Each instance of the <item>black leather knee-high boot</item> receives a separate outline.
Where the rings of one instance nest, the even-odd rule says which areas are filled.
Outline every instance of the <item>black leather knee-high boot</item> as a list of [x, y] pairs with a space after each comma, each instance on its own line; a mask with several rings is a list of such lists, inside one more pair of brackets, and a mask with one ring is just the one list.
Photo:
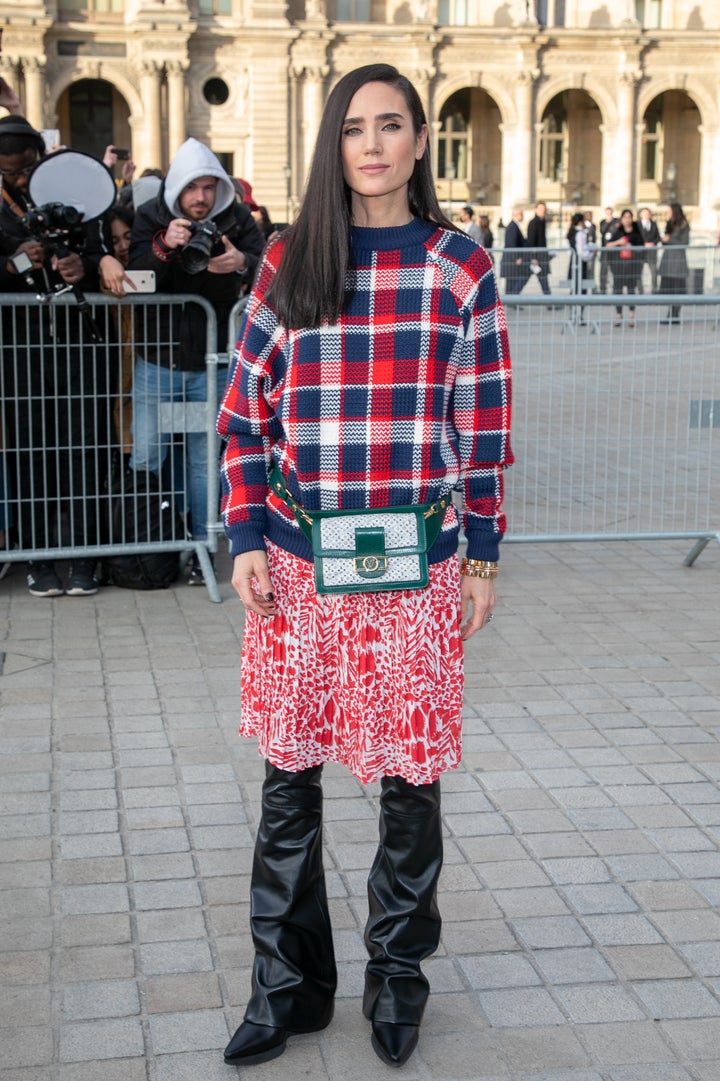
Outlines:
[[421, 969], [421, 961], [438, 949], [441, 921], [436, 898], [443, 853], [439, 782], [414, 787], [399, 777], [387, 777], [382, 780], [379, 832], [380, 843], [368, 880], [369, 916], [365, 931], [365, 941], [370, 957], [366, 969], [363, 1013], [373, 1021], [373, 1046], [382, 1059], [392, 1065], [400, 1065], [409, 1057], [417, 1042], [417, 1033], [429, 991], [429, 984]]
[[283, 771], [267, 762], [262, 797], [262, 815], [257, 836], [251, 882], [251, 930], [256, 952], [252, 981], [252, 994], [244, 1017], [255, 1024], [284, 1028], [294, 1031], [324, 1028], [331, 1018], [337, 978], [322, 859], [322, 809], [321, 766], [294, 773]]

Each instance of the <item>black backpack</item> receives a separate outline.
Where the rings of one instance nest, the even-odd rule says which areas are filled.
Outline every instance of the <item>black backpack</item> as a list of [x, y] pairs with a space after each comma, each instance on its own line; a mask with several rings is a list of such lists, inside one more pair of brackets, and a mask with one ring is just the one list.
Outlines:
[[[127, 471], [122, 486], [116, 484], [110, 503], [110, 539], [112, 543], [175, 540], [185, 538], [185, 527], [171, 500], [162, 493], [156, 476], [152, 473], [136, 473]], [[105, 578], [111, 584], [122, 588], [142, 590], [166, 589], [177, 579], [179, 571], [179, 551], [158, 551], [144, 554], [132, 553], [107, 557], [105, 561]]]

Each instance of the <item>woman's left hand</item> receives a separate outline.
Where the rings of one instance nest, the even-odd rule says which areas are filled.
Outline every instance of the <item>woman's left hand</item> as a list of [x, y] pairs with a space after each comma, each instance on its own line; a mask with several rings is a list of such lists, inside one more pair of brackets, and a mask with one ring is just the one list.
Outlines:
[[463, 575], [461, 579], [461, 640], [467, 640], [489, 623], [492, 618], [494, 608], [496, 604], [496, 597], [493, 580]]

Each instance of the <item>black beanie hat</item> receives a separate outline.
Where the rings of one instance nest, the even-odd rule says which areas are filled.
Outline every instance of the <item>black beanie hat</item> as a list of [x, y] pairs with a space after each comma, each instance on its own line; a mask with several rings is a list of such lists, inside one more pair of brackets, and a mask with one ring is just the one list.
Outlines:
[[8, 136], [21, 139], [27, 142], [27, 146], [36, 149], [40, 155], [45, 154], [45, 144], [42, 136], [24, 117], [11, 114], [0, 118], [0, 152], [2, 152], [2, 145], [3, 137]]

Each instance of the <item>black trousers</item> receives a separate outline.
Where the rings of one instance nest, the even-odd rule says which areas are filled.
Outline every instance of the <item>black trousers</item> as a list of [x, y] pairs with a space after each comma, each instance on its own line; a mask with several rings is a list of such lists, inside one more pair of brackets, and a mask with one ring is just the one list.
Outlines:
[[[267, 764], [251, 882], [251, 930], [256, 952], [252, 980], [252, 993], [244, 1018], [255, 1023], [297, 1030], [316, 1027], [331, 1013], [337, 978], [322, 859], [322, 812], [321, 765], [295, 774]], [[381, 784], [379, 844], [368, 882], [369, 914], [364, 937], [370, 957], [367, 965], [363, 1009], [368, 1018], [419, 1025], [430, 988], [419, 963], [437, 949], [441, 926], [436, 897], [442, 859], [439, 782], [415, 787], [397, 777], [385, 777]]]

